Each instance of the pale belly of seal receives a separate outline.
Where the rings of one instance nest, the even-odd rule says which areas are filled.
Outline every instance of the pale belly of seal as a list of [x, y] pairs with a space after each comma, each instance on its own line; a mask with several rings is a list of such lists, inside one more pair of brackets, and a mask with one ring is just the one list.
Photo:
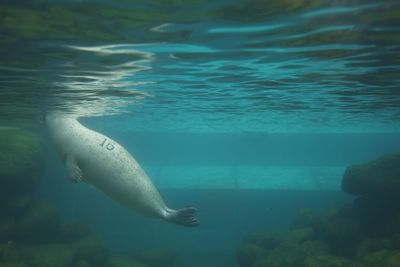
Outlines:
[[76, 119], [54, 117], [46, 118], [46, 124], [49, 130], [50, 135], [58, 151], [61, 155], [69, 172], [71, 180], [76, 181], [82, 180], [95, 186], [115, 200], [127, 207], [149, 217], [161, 218], [174, 223], [186, 226], [197, 226], [199, 223], [194, 217], [195, 208], [187, 207], [177, 210], [169, 209], [164, 202], [154, 185], [141, 167], [126, 149], [110, 138], [104, 135], [89, 129], [80, 124]]

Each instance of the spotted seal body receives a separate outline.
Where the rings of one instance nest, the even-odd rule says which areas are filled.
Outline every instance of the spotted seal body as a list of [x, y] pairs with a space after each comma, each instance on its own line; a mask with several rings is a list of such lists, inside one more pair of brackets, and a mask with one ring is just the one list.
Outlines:
[[141, 167], [125, 148], [112, 139], [104, 135], [83, 126], [76, 118], [63, 115], [57, 115], [51, 114], [45, 116], [45, 123], [51, 139], [67, 168], [71, 181], [76, 182], [82, 180], [97, 187], [113, 199], [125, 206], [146, 216], [151, 217], [160, 218], [173, 223], [185, 226], [196, 226], [200, 223], [194, 218], [194, 212], [197, 210], [192, 207], [185, 207], [178, 210], [174, 210], [167, 207], [154, 185]]

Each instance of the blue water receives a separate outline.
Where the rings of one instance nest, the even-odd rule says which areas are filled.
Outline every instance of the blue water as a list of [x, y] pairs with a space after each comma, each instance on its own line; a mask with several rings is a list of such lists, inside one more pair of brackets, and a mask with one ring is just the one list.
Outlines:
[[103, 131], [118, 140], [133, 153], [152, 179], [170, 207], [178, 207], [188, 204], [196, 206], [201, 224], [197, 229], [186, 229], [160, 221], [153, 221], [134, 214], [112, 201], [94, 188], [83, 184], [71, 185], [61, 164], [53, 151], [49, 151], [49, 166], [46, 181], [40, 192], [59, 206], [66, 220], [77, 219], [90, 225], [102, 234], [114, 251], [130, 252], [136, 250], [159, 247], [172, 249], [178, 253], [179, 262], [185, 266], [236, 266], [236, 249], [246, 234], [260, 231], [289, 229], [293, 218], [300, 209], [309, 208], [320, 214], [326, 214], [337, 208], [351, 203], [352, 197], [341, 192], [340, 185], [345, 167], [351, 164], [368, 161], [388, 152], [397, 151], [400, 147], [398, 134], [236, 134], [150, 133], [136, 132], [128, 133], [114, 129]]
[[[400, 149], [400, 22], [398, 1], [244, 1], [240, 0], [208, 1], [43, 1], [1, 1], [0, 8], [0, 119], [2, 128], [13, 127], [37, 131], [44, 137], [48, 162], [43, 182], [37, 195], [47, 198], [58, 207], [65, 221], [76, 220], [91, 225], [116, 252], [152, 247], [167, 247], [176, 250], [183, 266], [235, 266], [235, 251], [242, 237], [252, 231], [288, 228], [291, 219], [299, 208], [307, 207], [323, 213], [350, 201], [351, 197], [341, 192], [340, 184], [344, 170], [348, 165], [368, 161]], [[126, 210], [95, 189], [85, 184], [74, 185], [68, 182], [65, 169], [55, 153], [39, 120], [42, 114], [55, 111], [76, 115], [84, 125], [112, 137], [131, 152], [149, 175], [170, 206], [179, 207], [189, 203], [197, 207], [201, 224], [198, 229], [183, 229], [157, 221], [148, 220]]]
[[399, 131], [398, 56], [399, 30], [396, 1], [343, 1], [339, 3], [316, 0], [290, 2], [237, 1], [166, 3], [159, 1], [92, 1], [83, 3], [60, 1], [56, 3], [43, 1], [20, 4], [7, 1], [3, 3], [1, 84], [2, 90], [2, 117], [16, 116], [24, 118], [38, 115], [45, 110], [60, 109], [81, 115], [96, 116], [125, 113], [129, 116], [106, 120], [110, 126], [138, 131], [213, 132], [389, 132]]

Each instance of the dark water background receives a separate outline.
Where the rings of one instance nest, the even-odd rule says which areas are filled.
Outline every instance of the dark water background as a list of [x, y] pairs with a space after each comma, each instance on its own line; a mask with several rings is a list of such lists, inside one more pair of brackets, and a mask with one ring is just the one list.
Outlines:
[[[367, 161], [400, 148], [400, 15], [399, 1], [301, 1], [195, 1], [0, 1], [0, 112], [1, 130], [10, 127], [33, 129], [43, 135], [46, 145], [47, 170], [38, 194], [52, 201], [61, 211], [65, 220], [74, 219], [91, 225], [102, 234], [113, 251], [128, 251], [150, 247], [167, 247], [177, 251], [179, 259], [188, 266], [235, 266], [235, 249], [245, 233], [254, 231], [287, 228], [297, 209], [307, 207], [322, 213], [351, 201], [351, 197], [341, 192], [340, 183], [345, 167], [351, 164]], [[126, 147], [144, 167], [170, 206], [179, 207], [189, 203], [198, 207], [201, 226], [197, 229], [183, 229], [157, 221], [149, 221], [126, 210], [86, 184], [74, 185], [67, 182], [65, 169], [46, 140], [47, 136], [38, 121], [43, 112], [60, 111], [84, 117], [81, 121], [89, 127], [111, 136]]]

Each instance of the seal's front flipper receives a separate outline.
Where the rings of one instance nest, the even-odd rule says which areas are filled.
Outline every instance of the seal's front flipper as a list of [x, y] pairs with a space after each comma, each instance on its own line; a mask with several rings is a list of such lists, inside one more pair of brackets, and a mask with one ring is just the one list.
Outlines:
[[73, 158], [67, 158], [65, 164], [69, 174], [69, 178], [71, 182], [76, 183], [80, 182], [82, 179], [82, 172], [77, 163]]
[[173, 223], [188, 227], [195, 227], [199, 225], [199, 221], [194, 217], [194, 213], [198, 210], [193, 207], [189, 206], [188, 206], [178, 210], [171, 210], [169, 211], [167, 217], [166, 215], [166, 220]]

